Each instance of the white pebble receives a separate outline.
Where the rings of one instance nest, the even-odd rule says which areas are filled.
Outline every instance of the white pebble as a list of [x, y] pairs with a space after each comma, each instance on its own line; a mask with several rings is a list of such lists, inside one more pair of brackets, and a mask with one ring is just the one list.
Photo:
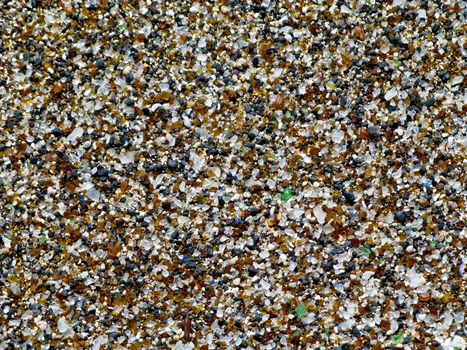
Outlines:
[[323, 210], [321, 206], [318, 206], [313, 209], [313, 212], [316, 218], [320, 224], [324, 224], [325, 222], [326, 214]]
[[98, 202], [100, 198], [100, 194], [95, 188], [91, 188], [87, 193], [87, 195], [86, 195], [89, 199]]
[[397, 94], [397, 92], [396, 88], [391, 88], [393, 89], [388, 90], [385, 95], [385, 100], [389, 101], [390, 100], [394, 98]]
[[67, 321], [65, 317], [60, 317], [58, 320], [57, 324], [59, 332], [62, 333], [66, 333], [70, 328], [70, 326]]
[[82, 137], [84, 133], [84, 129], [80, 127], [78, 127], [74, 129], [71, 134], [67, 136], [67, 140], [71, 142], [71, 143], [75, 143], [77, 138], [81, 138]]

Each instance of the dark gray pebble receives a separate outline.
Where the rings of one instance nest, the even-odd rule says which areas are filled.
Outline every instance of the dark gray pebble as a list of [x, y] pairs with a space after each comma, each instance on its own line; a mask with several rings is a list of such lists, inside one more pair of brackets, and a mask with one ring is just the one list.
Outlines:
[[101, 70], [105, 69], [105, 63], [103, 59], [98, 59], [95, 63], [96, 68], [100, 69]]
[[178, 165], [178, 164], [175, 160], [171, 159], [167, 161], [167, 167], [172, 170], [173, 170], [177, 169]]
[[397, 211], [395, 214], [395, 218], [398, 222], [403, 223], [406, 221], [407, 217], [406, 213], [405, 213], [402, 211]]

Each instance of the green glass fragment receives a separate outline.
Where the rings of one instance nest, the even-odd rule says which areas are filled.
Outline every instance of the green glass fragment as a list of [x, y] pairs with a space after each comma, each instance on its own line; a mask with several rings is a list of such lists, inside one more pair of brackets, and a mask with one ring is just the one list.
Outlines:
[[290, 189], [284, 189], [283, 194], [282, 192], [282, 197], [281, 197], [283, 201], [287, 201], [292, 197], [292, 193]]
[[372, 253], [370, 248], [366, 247], [364, 247], [363, 249], [362, 247], [362, 252], [367, 255], [369, 256]]
[[394, 336], [393, 340], [394, 344], [399, 344], [404, 338], [404, 333], [398, 333], [398, 334]]
[[300, 317], [304, 317], [307, 312], [306, 308], [303, 303], [299, 303], [295, 309], [296, 314]]
[[429, 245], [430, 245], [431, 248], [435, 249], [436, 247], [436, 242], [434, 241], [430, 241]]

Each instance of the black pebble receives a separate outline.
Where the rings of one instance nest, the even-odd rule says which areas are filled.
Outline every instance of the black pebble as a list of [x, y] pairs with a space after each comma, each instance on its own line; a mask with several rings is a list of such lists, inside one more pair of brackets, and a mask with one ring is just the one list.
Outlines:
[[100, 59], [98, 59], [95, 63], [96, 68], [100, 69], [101, 70], [105, 69], [105, 64], [104, 60]]
[[333, 186], [335, 189], [342, 190], [344, 188], [344, 184], [343, 183], [339, 181], [335, 181], [333, 184]]
[[352, 330], [352, 334], [355, 336], [358, 336], [360, 334], [360, 330], [356, 327], [355, 326]]
[[51, 133], [53, 133], [51, 134], [58, 138], [62, 136], [63, 132], [62, 134], [62, 131], [57, 127], [53, 129]]
[[83, 208], [83, 209], [87, 210], [88, 208], [88, 206], [85, 199], [84, 198], [80, 193], [78, 196], [78, 199], [80, 204]]
[[373, 136], [373, 138], [378, 136], [378, 130], [375, 126], [371, 126], [369, 127], [368, 128], [368, 133], [372, 138]]
[[447, 72], [443, 71], [439, 71], [441, 72], [438, 72], [438, 76], [442, 81], [443, 82], [447, 82], [449, 80], [450, 76]]
[[100, 178], [105, 179], [108, 177], [109, 173], [109, 171], [103, 167], [101, 166], [99, 166], [97, 170], [97, 174]]
[[330, 254], [333, 256], [336, 255], [342, 254], [343, 250], [340, 246], [338, 246], [334, 248], [333, 249]]
[[169, 161], [168, 159], [167, 165], [169, 169], [173, 170], [177, 169], [178, 165], [176, 161], [171, 159]]
[[196, 267], [195, 272], [196, 275], [201, 276], [205, 274], [206, 272], [204, 268], [202, 267]]
[[349, 203], [354, 203], [355, 199], [355, 195], [353, 193], [349, 192], [344, 192], [343, 195], [344, 196], [346, 201]]
[[253, 208], [249, 209], [249, 211], [251, 216], [255, 216], [259, 214], [260, 212], [261, 211], [257, 208]]
[[187, 259], [185, 263], [186, 263], [187, 267], [191, 269], [196, 269], [197, 267], [197, 266], [196, 262], [191, 259]]
[[260, 60], [259, 62], [259, 57], [254, 57], [252, 61], [252, 63], [254, 67], [258, 67]]
[[154, 170], [158, 172], [161, 172], [164, 168], [163, 164], [159, 163], [157, 163], [153, 165], [151, 170]]
[[257, 333], [255, 334], [253, 335], [255, 336], [253, 336], [256, 341], [261, 342], [263, 338], [261, 334]]
[[42, 57], [39, 55], [37, 55], [33, 63], [34, 66], [40, 66], [42, 63]]
[[248, 271], [248, 275], [251, 277], [256, 276], [258, 272], [256, 268], [252, 266], [250, 266], [247, 271]]
[[132, 73], [128, 73], [125, 77], [125, 80], [127, 84], [131, 84], [133, 82], [134, 78], [133, 74]]
[[407, 215], [402, 211], [397, 211], [395, 214], [395, 218], [398, 222], [403, 223], [406, 221], [407, 217]]
[[234, 226], [238, 227], [244, 224], [244, 222], [241, 218], [237, 217], [238, 218], [235, 218], [233, 223], [234, 225]]

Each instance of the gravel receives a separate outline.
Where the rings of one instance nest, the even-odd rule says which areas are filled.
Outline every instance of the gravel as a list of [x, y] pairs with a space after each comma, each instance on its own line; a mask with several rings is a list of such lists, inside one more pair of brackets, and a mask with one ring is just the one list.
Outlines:
[[391, 349], [466, 349], [467, 290], [466, 167], [467, 163], [465, 2], [356, 1], [352, 2], [242, 1], [32, 1], [6, 1], [0, 8], [0, 349]]

